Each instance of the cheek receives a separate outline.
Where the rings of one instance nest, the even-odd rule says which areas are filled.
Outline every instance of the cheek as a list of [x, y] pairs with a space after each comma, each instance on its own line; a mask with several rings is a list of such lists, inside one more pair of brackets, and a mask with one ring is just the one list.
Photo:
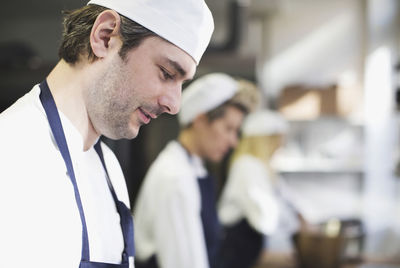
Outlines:
[[148, 100], [152, 99], [152, 98], [157, 96], [158, 92], [162, 90], [159, 83], [154, 78], [148, 77], [142, 77], [144, 78], [136, 79], [131, 79], [129, 85], [131, 89], [130, 98], [134, 97], [135, 99]]
[[216, 129], [214, 137], [217, 143], [221, 145], [222, 146], [226, 144], [228, 140], [228, 135], [227, 131], [224, 130], [223, 127], [219, 127], [221, 128]]
[[131, 72], [126, 72], [123, 77], [120, 78], [123, 79], [120, 83], [120, 93], [121, 102], [125, 103], [130, 110], [137, 108], [136, 106], [143, 102], [146, 96], [146, 93], [149, 91], [148, 84], [147, 84], [140, 80], [136, 79], [137, 76], [131, 75], [130, 76]]
[[227, 140], [224, 134], [226, 134], [220, 129], [216, 129], [212, 134], [212, 135], [209, 140], [210, 149], [214, 154], [219, 155], [226, 151], [227, 144]]

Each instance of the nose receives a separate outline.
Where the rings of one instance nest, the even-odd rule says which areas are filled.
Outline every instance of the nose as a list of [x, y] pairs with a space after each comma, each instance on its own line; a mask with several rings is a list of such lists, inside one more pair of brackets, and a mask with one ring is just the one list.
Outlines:
[[159, 99], [159, 104], [162, 108], [162, 111], [169, 114], [176, 114], [179, 112], [181, 100], [182, 85], [175, 85], [170, 87], [166, 88], [164, 94], [161, 95]]

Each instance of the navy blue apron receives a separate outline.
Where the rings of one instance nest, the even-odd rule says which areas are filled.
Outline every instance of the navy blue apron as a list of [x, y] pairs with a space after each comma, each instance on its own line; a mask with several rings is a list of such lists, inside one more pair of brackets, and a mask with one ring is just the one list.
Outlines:
[[218, 268], [249, 268], [254, 267], [262, 251], [264, 244], [264, 235], [258, 232], [250, 226], [246, 219], [244, 219], [233, 225], [225, 228], [220, 250], [218, 263]]
[[206, 177], [197, 179], [201, 195], [201, 217], [205, 240], [207, 248], [207, 251], [210, 268], [215, 268], [217, 264], [218, 253], [219, 249], [220, 239], [220, 225], [219, 220], [217, 215], [216, 204], [216, 199], [215, 182], [213, 176], [207, 175]]
[[141, 261], [136, 258], [135, 259], [135, 268], [158, 268], [161, 266], [158, 263], [157, 259], [156, 254], [154, 254], [148, 259], [144, 261]]
[[67, 169], [67, 171], [74, 188], [75, 199], [78, 207], [82, 224], [82, 254], [79, 268], [129, 268], [129, 257], [134, 255], [134, 244], [133, 221], [130, 210], [123, 202], [119, 201], [109, 178], [99, 140], [94, 147], [101, 161], [106, 173], [107, 182], [116, 205], [117, 210], [120, 216], [120, 222], [124, 240], [124, 249], [121, 256], [122, 260], [122, 264], [110, 264], [90, 261], [89, 244], [88, 235], [85, 217], [80, 196], [68, 147], [57, 108], [49, 88], [46, 79], [40, 85], [41, 92], [40, 94], [40, 98], [48, 119], [50, 127], [63, 158]]

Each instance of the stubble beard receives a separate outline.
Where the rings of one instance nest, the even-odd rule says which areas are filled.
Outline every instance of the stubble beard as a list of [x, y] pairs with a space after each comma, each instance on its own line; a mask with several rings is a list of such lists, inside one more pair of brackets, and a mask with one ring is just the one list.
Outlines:
[[103, 74], [99, 75], [99, 78], [88, 91], [87, 98], [87, 106], [89, 118], [95, 130], [100, 134], [112, 139], [131, 139], [136, 137], [138, 133], [138, 129], [131, 129], [130, 123], [133, 112], [137, 109], [138, 105], [137, 101], [131, 97], [135, 95], [134, 92], [128, 92], [133, 89], [128, 84], [128, 75], [123, 60], [119, 58], [119, 59], [113, 61]]

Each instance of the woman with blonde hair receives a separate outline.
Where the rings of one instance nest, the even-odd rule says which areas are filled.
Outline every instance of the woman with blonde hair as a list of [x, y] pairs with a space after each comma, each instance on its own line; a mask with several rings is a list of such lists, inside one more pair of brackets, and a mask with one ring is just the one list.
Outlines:
[[248, 268], [253, 266], [259, 257], [264, 245], [264, 237], [272, 234], [277, 227], [279, 215], [278, 210], [278, 201], [274, 192], [274, 181], [275, 175], [270, 163], [272, 157], [281, 144], [288, 127], [287, 123], [282, 116], [275, 112], [268, 110], [261, 110], [248, 115], [242, 126], [242, 137], [232, 156], [227, 181], [223, 189], [219, 203], [218, 210], [219, 217], [225, 231], [220, 254], [220, 268]]

